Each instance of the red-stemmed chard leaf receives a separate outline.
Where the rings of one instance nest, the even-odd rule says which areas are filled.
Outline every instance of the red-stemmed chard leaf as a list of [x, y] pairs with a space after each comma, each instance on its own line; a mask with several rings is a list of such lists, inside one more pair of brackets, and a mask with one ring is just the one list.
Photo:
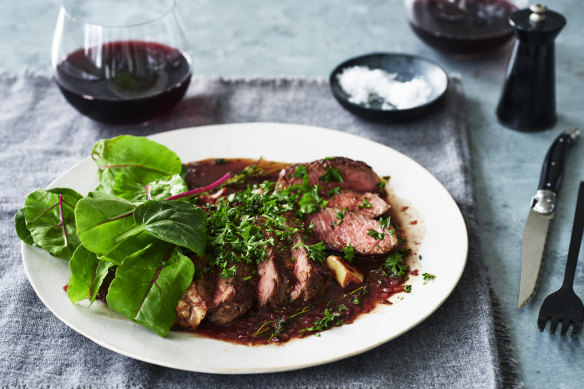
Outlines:
[[31, 237], [35, 244], [47, 250], [51, 254], [64, 259], [70, 259], [74, 252], [80, 244], [75, 225], [75, 219], [74, 212], [76, 205], [81, 198], [79, 194], [73, 190], [65, 188], [55, 188], [46, 190], [38, 189], [28, 195], [25, 201], [24, 214], [24, 219], [26, 228], [30, 233]]
[[187, 197], [192, 196], [205, 192], [209, 191], [223, 184], [229, 179], [230, 175], [231, 174], [227, 173], [218, 180], [208, 185], [175, 195], [167, 198], [167, 200], [175, 200]]
[[106, 299], [110, 308], [135, 322], [143, 325], [152, 330], [161, 336], [166, 336], [174, 322], [176, 315], [176, 307], [179, 300], [192, 281], [194, 273], [194, 266], [191, 260], [180, 252], [179, 247], [159, 241], [150, 244], [142, 250], [125, 258], [121, 265], [116, 269], [116, 276], [110, 285]]
[[133, 216], [136, 204], [118, 197], [102, 192], [92, 192], [79, 201], [75, 210], [75, 215], [78, 235], [81, 242], [89, 251], [101, 255], [106, 254], [114, 249], [119, 242], [115, 238], [133, 228], [135, 224]]
[[124, 173], [129, 182], [145, 185], [162, 177], [181, 173], [182, 165], [179, 157], [165, 146], [145, 138], [123, 135], [110, 139], [100, 140], [93, 146], [92, 157], [98, 166], [98, 177], [100, 183], [97, 190], [112, 194], [114, 185], [118, 174]]
[[96, 299], [99, 289], [109, 270], [113, 264], [110, 262], [99, 260], [95, 253], [91, 252], [81, 245], [77, 249], [74, 253], [69, 263], [70, 269], [72, 273], [68, 283], [66, 291], [71, 302], [77, 302], [88, 298], [92, 302]]
[[113, 189], [113, 195], [132, 201], [137, 202], [152, 200], [159, 200], [168, 198], [168, 197], [188, 191], [188, 186], [182, 177], [177, 174], [170, 176], [166, 176], [146, 184], [137, 183], [126, 179], [126, 174], [121, 173], [116, 177]]

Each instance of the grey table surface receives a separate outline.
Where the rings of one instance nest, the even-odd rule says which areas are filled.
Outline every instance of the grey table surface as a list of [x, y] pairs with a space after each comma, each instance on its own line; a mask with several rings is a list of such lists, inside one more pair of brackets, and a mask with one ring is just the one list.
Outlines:
[[[584, 130], [584, 96], [580, 91], [584, 85], [584, 7], [579, 0], [549, 0], [545, 4], [567, 16], [568, 24], [556, 41], [556, 84], [558, 124], [550, 130], [529, 134], [508, 130], [497, 122], [494, 112], [499, 98], [511, 45], [487, 57], [473, 60], [460, 60], [442, 55], [423, 44], [408, 28], [402, 0], [319, 0], [282, 0], [278, 1], [246, 0], [178, 0], [178, 5], [192, 45], [194, 74], [230, 77], [326, 77], [335, 65], [347, 58], [374, 51], [401, 52], [424, 56], [441, 64], [448, 72], [461, 74], [467, 99], [472, 161], [482, 250], [493, 289], [501, 301], [502, 311], [511, 333], [512, 344], [525, 387], [548, 387], [569, 388], [580, 387], [584, 379], [584, 358], [582, 337], [566, 338], [537, 331], [536, 318], [543, 299], [560, 286], [568, 248], [578, 185], [584, 178], [584, 139], [577, 142], [568, 159], [556, 216], [549, 235], [540, 290], [532, 302], [520, 311], [516, 309], [520, 273], [521, 237], [530, 199], [537, 187], [543, 157], [554, 138], [566, 128], [574, 126]], [[50, 74], [50, 45], [60, 0], [36, 0], [18, 1], [0, 0], [0, 70], [10, 72], [28, 71]], [[575, 281], [575, 292], [584, 297], [584, 269], [579, 265]]]

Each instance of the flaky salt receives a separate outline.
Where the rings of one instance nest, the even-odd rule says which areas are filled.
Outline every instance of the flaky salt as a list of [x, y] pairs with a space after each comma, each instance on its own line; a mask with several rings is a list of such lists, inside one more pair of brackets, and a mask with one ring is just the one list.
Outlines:
[[421, 77], [415, 77], [408, 81], [402, 82], [397, 79], [397, 73], [390, 73], [380, 69], [373, 69], [363, 66], [354, 66], [346, 69], [338, 76], [338, 80], [343, 90], [350, 96], [349, 101], [353, 103], [369, 107], [373, 105], [380, 105], [382, 110], [407, 109], [427, 103], [432, 90], [429, 84]]

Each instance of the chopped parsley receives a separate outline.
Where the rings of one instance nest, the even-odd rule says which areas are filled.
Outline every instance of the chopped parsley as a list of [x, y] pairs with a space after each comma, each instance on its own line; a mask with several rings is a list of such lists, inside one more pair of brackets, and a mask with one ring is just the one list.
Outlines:
[[372, 206], [370, 202], [368, 201], [366, 197], [363, 197], [362, 202], [362, 204], [360, 204], [359, 203], [358, 208], [372, 208]]
[[387, 180], [386, 182], [385, 178], [382, 178], [377, 184], [378, 188], [382, 189], [385, 188]]
[[428, 280], [431, 280], [436, 278], [436, 276], [432, 274], [428, 273], [423, 273], [422, 276], [423, 276], [424, 284], [426, 284]]
[[297, 166], [294, 173], [294, 177], [298, 178], [302, 178], [308, 175], [308, 172], [306, 166]]
[[328, 195], [329, 197], [333, 197], [335, 195], [340, 193], [340, 187], [333, 187], [329, 189]]
[[384, 229], [389, 229], [390, 227], [391, 217], [388, 217], [384, 219], [382, 216], [379, 220], [380, 224], [380, 226]]
[[355, 252], [355, 248], [351, 245], [349, 243], [349, 246], [343, 247], [344, 255], [344, 259], [350, 262], [353, 260]]
[[404, 285], [404, 287], [403, 291], [407, 293], [410, 293], [411, 291], [411, 285]]
[[410, 250], [397, 250], [392, 252], [386, 257], [382, 266], [394, 276], [397, 277], [402, 277], [406, 275], [409, 270], [409, 266], [403, 262], [404, 256], [408, 254]]
[[345, 214], [346, 213], [341, 210], [337, 212], [336, 215], [338, 219], [338, 222], [337, 220], [336, 225], [339, 225], [343, 221]]
[[291, 247], [294, 249], [300, 247], [304, 247], [307, 251], [310, 259], [315, 262], [324, 262], [325, 258], [325, 252], [326, 248], [323, 242], [319, 242], [313, 245], [306, 245], [303, 241]]
[[339, 170], [336, 168], [332, 166], [328, 166], [326, 173], [322, 176], [320, 178], [323, 182], [327, 183], [334, 182], [338, 182], [342, 183], [343, 182], [343, 178]]
[[373, 229], [368, 229], [367, 235], [372, 237], [375, 239], [379, 240], [383, 240], [385, 234], [383, 233], [381, 233]]

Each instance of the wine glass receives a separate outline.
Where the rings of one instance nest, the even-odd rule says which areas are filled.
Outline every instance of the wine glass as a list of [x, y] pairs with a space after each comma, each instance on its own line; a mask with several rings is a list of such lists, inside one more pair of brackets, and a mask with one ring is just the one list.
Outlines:
[[174, 0], [63, 0], [54, 35], [52, 49], [52, 64], [55, 80], [66, 100], [81, 113], [97, 121], [115, 124], [127, 124], [144, 123], [168, 111], [178, 103], [185, 94], [191, 78], [191, 59], [186, 38], [176, 11]]
[[405, 5], [410, 26], [413, 30], [425, 43], [442, 52], [453, 56], [473, 58], [493, 51], [509, 42], [513, 36], [513, 31], [508, 21], [510, 14], [525, 4], [527, 0], [405, 0]]

